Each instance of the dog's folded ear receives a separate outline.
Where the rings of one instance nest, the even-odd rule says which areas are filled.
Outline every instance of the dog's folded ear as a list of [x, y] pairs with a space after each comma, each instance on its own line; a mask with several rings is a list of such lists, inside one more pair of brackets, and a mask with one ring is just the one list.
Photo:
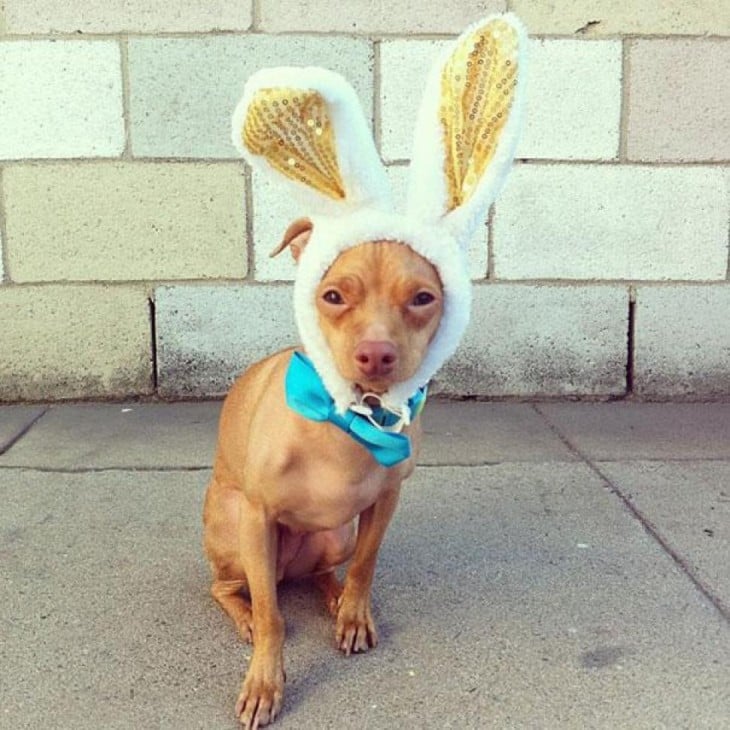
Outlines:
[[442, 220], [461, 244], [466, 245], [475, 226], [484, 221], [489, 207], [496, 197], [510, 169], [520, 131], [527, 36], [525, 29], [517, 17], [509, 13], [487, 17], [467, 29], [432, 69], [418, 116], [411, 164], [408, 209], [409, 215], [426, 223], [436, 223]]
[[233, 115], [232, 142], [251, 165], [289, 185], [298, 199], [309, 205], [311, 212], [339, 216], [366, 206], [384, 209], [391, 209], [390, 185], [357, 96], [348, 82], [337, 73], [317, 67], [279, 67], [264, 69], [251, 76], [245, 85], [244, 94]]
[[295, 261], [297, 262], [304, 248], [308, 242], [313, 230], [313, 224], [311, 220], [307, 218], [299, 218], [291, 223], [286, 230], [281, 241], [274, 250], [270, 253], [270, 257], [275, 257], [287, 247], [289, 247]]

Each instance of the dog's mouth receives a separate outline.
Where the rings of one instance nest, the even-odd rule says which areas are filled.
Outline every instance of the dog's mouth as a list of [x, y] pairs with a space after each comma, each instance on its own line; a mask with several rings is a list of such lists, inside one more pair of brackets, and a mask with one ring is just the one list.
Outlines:
[[360, 379], [354, 385], [359, 395], [364, 396], [368, 394], [372, 394], [377, 396], [381, 396], [386, 393], [395, 381], [390, 381], [381, 379], [377, 380], [367, 381]]

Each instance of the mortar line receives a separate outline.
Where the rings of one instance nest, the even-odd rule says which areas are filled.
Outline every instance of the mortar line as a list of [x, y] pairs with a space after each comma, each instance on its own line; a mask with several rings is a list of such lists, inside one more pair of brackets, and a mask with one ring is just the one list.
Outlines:
[[728, 260], [727, 265], [726, 280], [730, 280], [730, 174], [727, 174], [726, 177], [727, 181], [728, 193], [728, 232], [727, 236], [728, 242]]
[[[624, 162], [616, 158], [605, 159], [526, 158], [516, 158], [515, 163], [519, 166], [542, 167], [552, 166], [579, 167], [615, 167], [630, 168], [635, 167], [653, 169], [716, 169], [725, 170], [730, 164], [730, 159], [677, 161], [665, 160], [629, 160]], [[117, 162], [119, 158], [111, 156], [84, 156], [86, 157], [42, 158], [26, 158], [22, 159], [0, 158], [0, 165], [11, 166], [38, 167], [64, 165], [79, 165]], [[157, 155], [146, 155], [132, 157], [135, 164], [158, 164], [191, 165], [203, 163], [218, 165], [233, 165], [240, 161], [240, 157], [232, 156], [223, 157], [204, 155], [195, 156]], [[384, 160], [385, 166], [409, 166], [410, 158], [395, 158]]]
[[[255, 17], [256, 11], [263, 0], [253, 0], [252, 24], [248, 30], [237, 28], [222, 29], [172, 30], [167, 31], [151, 30], [129, 30], [124, 34], [134, 38], [195, 40], [207, 37], [221, 37], [275, 34], [285, 36], [303, 36], [327, 38], [344, 38], [358, 40], [372, 39], [385, 40], [455, 40], [460, 33], [454, 31], [417, 32], [409, 33], [405, 30], [389, 32], [381, 31], [350, 32], [346, 30], [322, 31], [309, 29], [305, 30], [288, 30], [272, 32], [254, 26], [254, 20], [260, 24], [260, 18]], [[644, 41], [665, 40], [690, 41], [726, 41], [730, 35], [719, 33], [646, 33], [616, 32], [603, 34], [579, 33], [572, 31], [559, 32], [531, 32], [529, 37], [544, 40], [575, 40], [588, 43], [602, 41], [640, 40]], [[0, 33], [3, 42], [19, 42], [31, 40], [75, 42], [111, 40], [122, 31], [118, 29], [106, 32], [91, 31], [80, 34], [76, 31], [68, 31], [33, 33]]]
[[48, 406], [41, 411], [37, 416], [28, 423], [0, 449], [0, 455], [4, 455], [6, 453], [28, 433], [35, 425], [52, 407]]
[[[117, 288], [147, 286], [175, 286], [179, 285], [206, 286], [213, 284], [222, 286], [233, 287], [241, 284], [241, 277], [223, 276], [209, 279], [202, 278], [168, 279], [140, 279], [118, 280], [90, 279], [59, 279], [47, 281], [37, 281], [9, 282], [5, 286], [21, 289], [25, 289], [64, 286], [95, 287], [101, 286]], [[278, 279], [251, 282], [257, 286], [266, 287], [284, 287], [293, 285], [293, 279]]]
[[[710, 160], [651, 160], [629, 159], [623, 160], [618, 157], [608, 158], [581, 158], [517, 157], [514, 162], [516, 166], [545, 167], [551, 166], [580, 167], [610, 167], [633, 168], [666, 169], [685, 168], [690, 169], [703, 168], [710, 169], [717, 168], [724, 171], [730, 163], [730, 159]], [[408, 165], [410, 162], [409, 158], [400, 158], [388, 159], [387, 165]]]
[[570, 278], [522, 278], [500, 277], [493, 282], [508, 286], [546, 286], [558, 288], [565, 287], [609, 287], [622, 288], [626, 286], [649, 286], [653, 288], [670, 288], [676, 286], [710, 287], [725, 284], [725, 278], [707, 279], [615, 279], [608, 278], [604, 279]]
[[26, 406], [45, 406], [54, 407], [82, 405], [87, 406], [108, 405], [161, 405], [214, 403], [222, 403], [226, 396], [226, 392], [213, 393], [203, 396], [183, 394], [174, 394], [162, 396], [149, 392], [145, 393], [137, 392], [121, 396], [106, 394], [94, 395], [87, 397], [76, 396], [72, 397], [63, 397], [50, 401], [46, 399], [10, 400], [0, 400], [0, 407], [21, 405]]
[[122, 89], [122, 101], [124, 132], [124, 147], [121, 156], [122, 159], [131, 159], [132, 155], [130, 94], [131, 90], [129, 72], [128, 35], [121, 35], [119, 40], [121, 67]]
[[627, 397], [632, 396], [634, 391], [635, 348], [635, 342], [636, 302], [636, 287], [632, 285], [629, 288], [627, 340], [626, 384], [626, 393]]
[[[86, 157], [39, 158], [26, 158], [20, 159], [0, 158], [0, 164], [7, 166], [40, 167], [51, 166], [59, 166], [96, 165], [100, 163], [117, 163], [120, 157], [108, 156], [88, 156]], [[173, 165], [196, 165], [203, 163], [210, 165], [235, 165], [240, 161], [240, 157], [182, 156], [159, 156], [145, 155], [132, 158], [136, 165], [154, 165], [162, 163]]]
[[495, 207], [495, 203], [491, 204], [489, 209], [486, 224], [487, 267], [486, 270], [485, 280], [490, 281], [494, 281], [497, 279], [494, 262], [494, 229]]
[[261, 0], [251, 0], [252, 19], [251, 21], [250, 30], [256, 32], [261, 32], [261, 17], [262, 15]]
[[150, 351], [152, 371], [152, 379], [153, 393], [158, 394], [158, 367], [157, 344], [156, 306], [153, 290], [148, 297], [148, 302], [150, 322], [150, 343], [151, 351]]
[[645, 531], [673, 561], [695, 587], [712, 605], [726, 621], [730, 622], [730, 607], [725, 606], [723, 600], [712, 591], [695, 572], [691, 566], [661, 533], [658, 529], [622, 489], [615, 484], [595, 463], [592, 459], [581, 452], [537, 404], [532, 404], [532, 408], [540, 415], [549, 428], [573, 454], [577, 456], [601, 481], [606, 490], [617, 497], [631, 516], [636, 519]]
[[[699, 289], [726, 285], [726, 279], [700, 280], [660, 280], [588, 279], [529, 279], [495, 278], [488, 281], [483, 278], [472, 279], [474, 286], [498, 285], [500, 286], [557, 288], [620, 288], [630, 284], [657, 289], [668, 289], [675, 286], [692, 287]], [[213, 279], [195, 278], [169, 279], [125, 279], [115, 280], [93, 279], [71, 279], [40, 281], [6, 282], [5, 286], [22, 289], [62, 286], [82, 286], [86, 287], [103, 286], [120, 288], [130, 286], [171, 286], [180, 285], [205, 286], [212, 284], [232, 287], [241, 283], [241, 277], [220, 276]], [[251, 280], [253, 285], [264, 287], [285, 287], [293, 285], [294, 279]]]
[[256, 281], [255, 244], [254, 237], [254, 214], [255, 208], [253, 190], [253, 169], [248, 165], [243, 162], [244, 166], [245, 196], [244, 197], [245, 214], [246, 258], [246, 273], [245, 280]]
[[619, 138], [618, 161], [625, 163], [629, 162], [627, 150], [628, 144], [628, 127], [630, 103], [630, 63], [629, 59], [630, 55], [630, 41], [625, 38], [622, 42], [621, 94], [620, 103], [619, 132]]
[[2, 276], [0, 276], [0, 284], [6, 284], [10, 282], [8, 247], [9, 242], [7, 232], [6, 209], [5, 203], [4, 174], [5, 170], [0, 164], [0, 264], [2, 267]]

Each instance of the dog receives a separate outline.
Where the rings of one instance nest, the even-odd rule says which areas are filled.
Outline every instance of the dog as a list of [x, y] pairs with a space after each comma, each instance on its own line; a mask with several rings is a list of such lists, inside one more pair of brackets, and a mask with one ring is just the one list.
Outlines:
[[[246, 729], [271, 723], [281, 710], [284, 686], [284, 623], [277, 604], [277, 585], [281, 580], [313, 577], [335, 621], [336, 646], [347, 655], [365, 651], [379, 642], [371, 607], [371, 589], [378, 551], [398, 501], [401, 484], [412, 473], [420, 441], [420, 420], [418, 416], [404, 429], [413, 444], [411, 457], [390, 468], [379, 465], [365, 448], [331, 423], [311, 421], [286, 406], [285, 375], [294, 350], [290, 348], [254, 364], [235, 382], [223, 404], [215, 462], [204, 505], [204, 547], [213, 572], [212, 595], [235, 624], [241, 637], [254, 644], [253, 656], [235, 708]], [[318, 287], [317, 308], [322, 331], [341, 375], [362, 393], [382, 394], [394, 383], [405, 381], [417, 370], [442, 317], [443, 288], [436, 268], [406, 245], [393, 241], [375, 241], [352, 247], [338, 257]], [[302, 220], [291, 225], [276, 252], [288, 247], [297, 260], [312, 233], [311, 222]], [[350, 559], [343, 586], [333, 571]]]
[[[511, 166], [519, 132], [526, 31], [514, 15], [493, 15], [470, 26], [434, 66], [417, 120], [406, 214], [396, 213], [388, 179], [355, 91], [340, 75], [318, 67], [261, 69], [249, 79], [233, 116], [232, 142], [251, 166], [288, 187], [312, 215], [293, 221], [273, 255], [289, 248], [295, 260], [294, 306], [301, 345], [278, 353], [250, 367], [232, 387], [223, 405], [213, 473], [204, 505], [204, 545], [213, 572], [212, 594], [254, 650], [236, 705], [236, 715], [249, 730], [271, 723], [281, 711], [285, 678], [283, 654], [284, 624], [277, 602], [277, 584], [283, 580], [312, 577], [334, 619], [336, 645], [347, 655], [367, 651], [379, 642], [371, 607], [371, 591], [378, 551], [399, 499], [401, 484], [413, 471], [421, 436], [419, 416], [429, 381], [456, 349], [469, 321], [471, 286], [466, 253], [472, 233], [482, 223]], [[334, 569], [349, 561], [342, 586]]]

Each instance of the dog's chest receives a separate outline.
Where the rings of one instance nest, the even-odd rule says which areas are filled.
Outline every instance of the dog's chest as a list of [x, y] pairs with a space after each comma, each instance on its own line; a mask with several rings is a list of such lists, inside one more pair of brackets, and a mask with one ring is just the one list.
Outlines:
[[326, 463], [314, 464], [310, 462], [302, 472], [285, 476], [279, 521], [296, 530], [313, 531], [337, 528], [349, 522], [361, 512], [377, 501], [389, 482], [384, 469], [378, 468], [349, 472], [334, 468]]

